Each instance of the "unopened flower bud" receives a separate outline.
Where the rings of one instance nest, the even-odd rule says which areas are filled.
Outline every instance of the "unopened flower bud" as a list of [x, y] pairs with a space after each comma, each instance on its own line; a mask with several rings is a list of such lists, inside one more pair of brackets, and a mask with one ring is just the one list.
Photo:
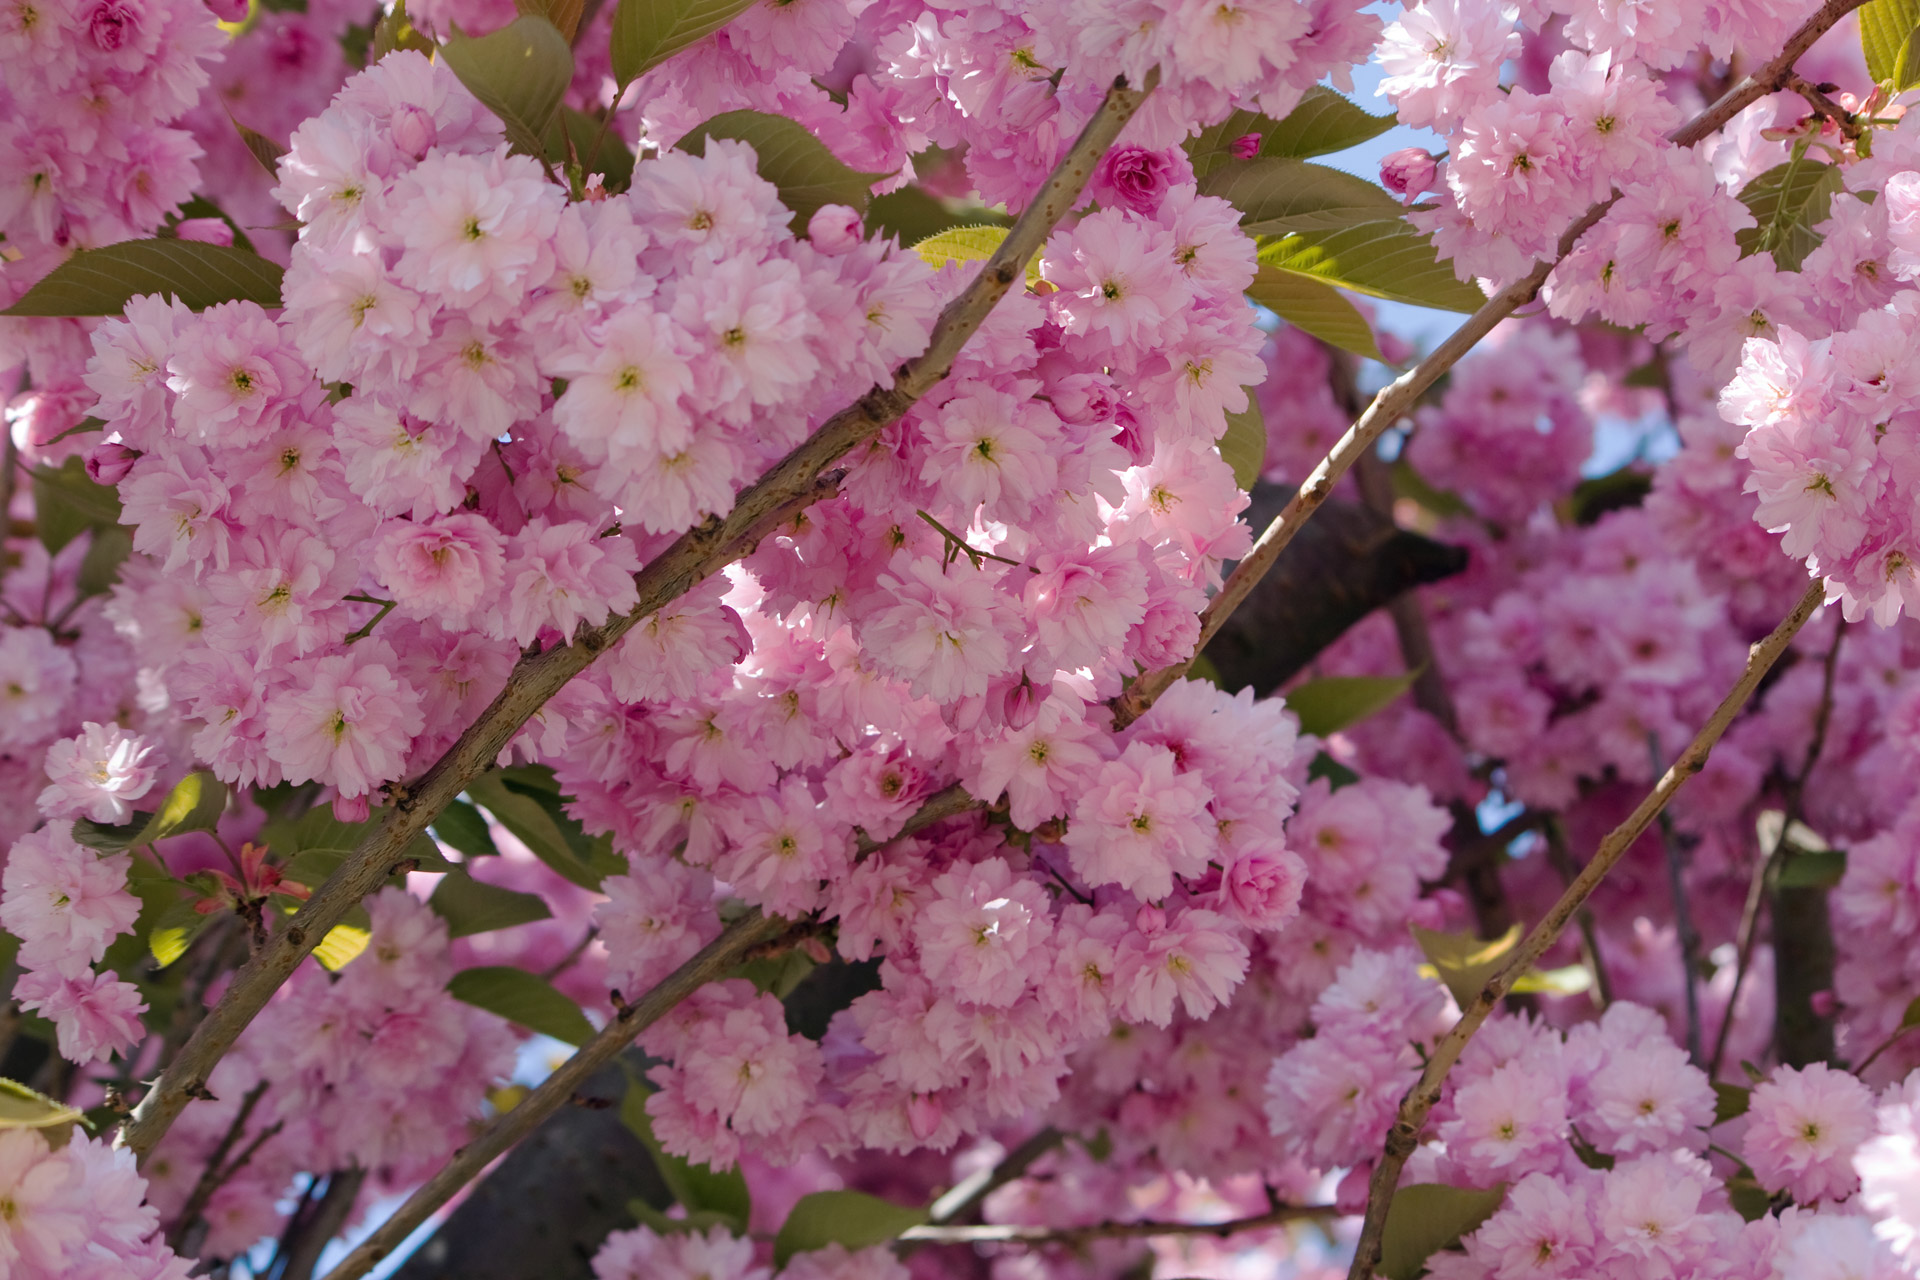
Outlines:
[[195, 241], [222, 246], [232, 246], [234, 239], [233, 228], [224, 219], [216, 217], [184, 219], [174, 228], [178, 239]]
[[85, 457], [85, 468], [89, 477], [97, 483], [108, 486], [115, 486], [125, 477], [141, 454], [119, 442], [105, 442], [95, 446]]
[[808, 221], [807, 237], [816, 249], [825, 254], [836, 255], [847, 253], [860, 244], [863, 238], [863, 224], [858, 211], [846, 205], [828, 204], [817, 210]]
[[1382, 185], [1409, 202], [1420, 195], [1434, 189], [1438, 171], [1434, 156], [1420, 148], [1406, 148], [1389, 154], [1382, 158], [1380, 172]]

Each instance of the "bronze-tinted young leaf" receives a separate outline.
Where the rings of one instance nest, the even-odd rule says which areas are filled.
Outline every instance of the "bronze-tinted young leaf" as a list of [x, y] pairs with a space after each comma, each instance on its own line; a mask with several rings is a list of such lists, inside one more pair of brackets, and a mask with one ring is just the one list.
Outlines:
[[1423, 306], [1465, 312], [1477, 310], [1487, 299], [1476, 286], [1458, 281], [1450, 265], [1438, 259], [1431, 241], [1400, 216], [1361, 223], [1340, 230], [1296, 232], [1263, 244], [1259, 256], [1262, 264], [1373, 296]]
[[805, 127], [784, 117], [743, 109], [714, 116], [674, 144], [677, 149], [703, 156], [708, 138], [735, 139], [753, 146], [759, 175], [779, 189], [781, 202], [794, 214], [790, 224], [796, 234], [803, 234], [813, 213], [826, 204], [841, 204], [864, 210], [871, 193], [871, 183], [885, 175], [855, 171], [843, 163]]
[[576, 1003], [538, 975], [510, 966], [485, 966], [462, 970], [448, 983], [447, 991], [461, 1001], [489, 1011], [520, 1026], [577, 1047], [593, 1037], [594, 1029]]
[[196, 241], [158, 238], [127, 241], [77, 252], [35, 284], [0, 316], [67, 317], [118, 315], [134, 296], [157, 293], [172, 296], [194, 310], [233, 300], [249, 300], [266, 307], [280, 307], [281, 267], [246, 250]]
[[545, 137], [573, 75], [574, 61], [567, 39], [545, 17], [522, 17], [500, 30], [480, 38], [453, 37], [441, 48], [440, 55], [462, 82], [503, 124], [513, 151], [538, 158], [545, 157]]
[[1185, 143], [1197, 176], [1203, 176], [1216, 167], [1234, 160], [1231, 148], [1235, 142], [1250, 135], [1258, 135], [1255, 155], [1305, 158], [1340, 151], [1379, 136], [1398, 123], [1393, 115], [1377, 116], [1368, 113], [1337, 92], [1320, 85], [1307, 90], [1299, 105], [1279, 122], [1259, 113], [1239, 111]]
[[1811, 229], [1828, 216], [1832, 199], [1843, 187], [1841, 168], [1801, 155], [1768, 170], [1749, 181], [1738, 197], [1755, 216], [1757, 225], [1735, 233], [1744, 256], [1770, 250], [1779, 270], [1798, 271], [1808, 254], [1818, 247], [1823, 238]]
[[720, 29], [749, 7], [755, 0], [618, 0], [612, 23], [610, 49], [613, 73], [618, 84], [624, 88], [639, 76], [686, 47]]
[[1200, 193], [1228, 200], [1242, 213], [1241, 226], [1250, 235], [1282, 235], [1294, 232], [1334, 231], [1384, 219], [1398, 219], [1403, 212], [1399, 203], [1381, 187], [1342, 171], [1285, 157], [1262, 157], [1217, 168], [1199, 182]]
[[1246, 388], [1249, 403], [1243, 412], [1225, 414], [1225, 430], [1217, 442], [1221, 456], [1233, 470], [1236, 482], [1242, 490], [1250, 490], [1258, 480], [1265, 462], [1267, 442], [1267, 431], [1260, 405], [1253, 388]]
[[234, 129], [249, 152], [268, 174], [277, 176], [277, 164], [280, 157], [286, 154], [288, 148], [243, 124], [228, 111], [228, 117]]
[[1306, 276], [1262, 266], [1247, 293], [1254, 301], [1269, 308], [1287, 322], [1320, 339], [1358, 355], [1377, 360], [1381, 358], [1372, 328], [1356, 306], [1331, 286]]
[[515, 0], [516, 11], [523, 16], [531, 16], [543, 18], [551, 23], [571, 45], [576, 40], [580, 23], [584, 10], [584, 0]]

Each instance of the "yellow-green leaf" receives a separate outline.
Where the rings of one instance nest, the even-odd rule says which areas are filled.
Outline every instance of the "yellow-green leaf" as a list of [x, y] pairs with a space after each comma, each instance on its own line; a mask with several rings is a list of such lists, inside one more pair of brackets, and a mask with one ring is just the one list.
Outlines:
[[195, 311], [231, 300], [249, 300], [266, 307], [280, 307], [281, 267], [244, 249], [189, 240], [153, 239], [132, 240], [76, 252], [34, 285], [0, 316], [71, 317], [119, 315], [130, 298], [146, 294], [167, 294]]
[[411, 49], [431, 56], [436, 50], [434, 43], [413, 26], [406, 10], [405, 0], [395, 0], [392, 9], [383, 14], [373, 29], [368, 54], [368, 64], [372, 65], [397, 49]]
[[81, 1109], [61, 1103], [10, 1079], [0, 1079], [0, 1130], [24, 1128], [45, 1129], [77, 1121], [82, 1114]]
[[1487, 979], [1503, 966], [1521, 939], [1521, 927], [1516, 924], [1499, 938], [1489, 941], [1480, 939], [1470, 933], [1445, 933], [1409, 926], [1413, 937], [1428, 961], [1432, 974], [1445, 984], [1459, 1006], [1465, 1009], [1484, 987]]
[[1742, 189], [1739, 198], [1755, 216], [1757, 225], [1735, 233], [1744, 257], [1763, 251], [1771, 252], [1778, 270], [1798, 271], [1806, 258], [1824, 239], [1811, 229], [1828, 217], [1833, 196], [1844, 188], [1840, 167], [1799, 155], [1756, 176]]
[[1262, 266], [1247, 293], [1254, 301], [1276, 312], [1282, 319], [1317, 338], [1358, 355], [1375, 360], [1381, 359], [1374, 333], [1359, 309], [1331, 286], [1311, 278]]
[[781, 201], [793, 214], [790, 225], [796, 234], [803, 234], [813, 213], [826, 204], [843, 204], [863, 211], [871, 194], [871, 183], [886, 175], [856, 171], [842, 162], [809, 129], [785, 117], [749, 110], [735, 110], [710, 118], [677, 142], [674, 148], [703, 156], [708, 138], [731, 139], [746, 142], [755, 149], [757, 174], [778, 188]]
[[360, 955], [365, 949], [370, 939], [370, 929], [354, 924], [344, 922], [333, 927], [315, 948], [312, 955], [328, 970], [337, 972]]
[[183, 955], [193, 940], [212, 920], [214, 916], [196, 911], [196, 898], [182, 898], [165, 909], [148, 933], [148, 949], [157, 964], [163, 969], [171, 965]]
[[1310, 680], [1293, 689], [1285, 697], [1286, 706], [1299, 717], [1301, 733], [1323, 737], [1348, 727], [1378, 712], [1410, 688], [1417, 676], [1417, 671], [1393, 676], [1334, 676]]
[[1862, 49], [1869, 73], [1876, 83], [1891, 83], [1896, 91], [1903, 91], [1918, 82], [1915, 77], [1920, 68], [1908, 65], [1910, 58], [1907, 51], [1920, 24], [1920, 0], [1870, 0], [1857, 11]]
[[551, 23], [570, 44], [576, 40], [580, 23], [584, 10], [584, 0], [515, 0], [516, 11], [523, 16], [541, 17]]
[[1504, 1184], [1483, 1191], [1437, 1184], [1417, 1184], [1400, 1188], [1389, 1207], [1382, 1242], [1381, 1273], [1393, 1280], [1415, 1280], [1435, 1253], [1452, 1247], [1465, 1235], [1473, 1231], [1499, 1208], [1506, 1192]]
[[135, 841], [135, 845], [147, 845], [165, 837], [184, 832], [213, 830], [225, 810], [229, 789], [210, 772], [203, 770], [188, 774], [172, 790]]
[[1373, 296], [1423, 306], [1465, 312], [1475, 311], [1487, 300], [1477, 287], [1457, 280], [1450, 265], [1440, 262], [1429, 239], [1400, 217], [1365, 222], [1338, 230], [1297, 232], [1263, 243], [1259, 255], [1262, 264]]
[[542, 17], [522, 16], [501, 30], [480, 38], [452, 37], [442, 48], [439, 55], [474, 96], [501, 120], [513, 151], [540, 159], [545, 153], [544, 139], [573, 75], [574, 60], [567, 40], [553, 24]]
[[1248, 406], [1243, 412], [1225, 414], [1225, 430], [1218, 440], [1219, 453], [1232, 469], [1238, 486], [1243, 490], [1250, 490], [1259, 478], [1265, 463], [1267, 433], [1261, 408], [1253, 388], [1247, 388]]

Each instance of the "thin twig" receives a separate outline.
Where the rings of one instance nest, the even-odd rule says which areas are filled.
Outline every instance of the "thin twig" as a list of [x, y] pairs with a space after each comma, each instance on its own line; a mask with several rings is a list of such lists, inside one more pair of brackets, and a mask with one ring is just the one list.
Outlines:
[[[1612, 988], [1600, 948], [1596, 924], [1590, 907], [1583, 905], [1576, 915], [1575, 922], [1581, 936], [1582, 957], [1593, 977], [1592, 998], [1598, 1012], [1603, 1012], [1612, 1002]], [[1580, 871], [1567, 846], [1564, 829], [1557, 816], [1549, 816], [1544, 824], [1543, 833], [1549, 861], [1566, 886], [1572, 886]]]
[[1221, 1238], [1304, 1220], [1324, 1220], [1343, 1216], [1337, 1206], [1329, 1205], [1281, 1206], [1259, 1215], [1213, 1223], [1196, 1223], [1173, 1221], [1111, 1221], [1075, 1227], [1052, 1227], [1024, 1224], [926, 1225], [909, 1228], [900, 1238], [903, 1242], [937, 1244], [1015, 1243], [1029, 1245], [1073, 1245], [1096, 1239], [1130, 1239], [1177, 1236], [1212, 1236]]
[[1428, 1115], [1439, 1100], [1444, 1081], [1471, 1037], [1518, 980], [1553, 944], [1596, 887], [1690, 777], [1704, 767], [1710, 751], [1796, 634], [1824, 601], [1824, 582], [1814, 581], [1794, 608], [1766, 639], [1752, 647], [1744, 672], [1691, 742], [1632, 813], [1604, 839], [1592, 859], [1463, 1012], [1426, 1061], [1420, 1078], [1403, 1100], [1385, 1142], [1383, 1155], [1371, 1178], [1366, 1215], [1348, 1280], [1370, 1280], [1380, 1262], [1385, 1223], [1404, 1165], [1416, 1149]]
[[590, 925], [581, 939], [569, 952], [540, 975], [546, 981], [551, 982], [578, 961], [598, 935], [598, 925]]
[[[1199, 653], [1240, 605], [1348, 469], [1373, 449], [1380, 435], [1406, 415], [1424, 392], [1499, 323], [1532, 298], [1558, 263], [1618, 199], [1617, 193], [1589, 209], [1562, 234], [1552, 260], [1543, 262], [1484, 304], [1436, 349], [1412, 369], [1382, 389], [1258, 539], [1203, 612], [1201, 632], [1193, 653]], [[1782, 88], [1791, 76], [1794, 62], [1824, 33], [1865, 0], [1828, 0], [1786, 41], [1781, 54], [1668, 136], [1675, 145], [1690, 146], [1709, 136], [1752, 103]], [[1128, 725], [1190, 666], [1191, 659], [1144, 674], [1113, 702], [1117, 724]]]
[[345, 1226], [367, 1176], [365, 1169], [355, 1168], [334, 1171], [328, 1176], [326, 1191], [291, 1238], [283, 1241], [267, 1274], [267, 1280], [310, 1280], [323, 1249]]
[[1117, 81], [1041, 190], [970, 284], [939, 314], [925, 352], [901, 365], [890, 388], [877, 387], [828, 420], [811, 437], [736, 498], [733, 510], [682, 535], [635, 576], [639, 605], [629, 614], [575, 634], [572, 643], [521, 659], [498, 697], [414, 786], [388, 788], [392, 804], [385, 818], [270, 941], [240, 970], [217, 1004], [136, 1109], [117, 1140], [143, 1160], [252, 1019], [332, 927], [404, 862], [404, 850], [498, 755], [542, 705], [636, 624], [746, 554], [809, 505], [837, 492], [839, 475], [828, 470], [840, 457], [898, 419], [947, 375], [962, 348], [1014, 283], [1083, 190], [1095, 167], [1153, 87], [1152, 80], [1137, 90]]
[[1729, 1039], [1736, 1004], [1749, 974], [1757, 939], [1759, 914], [1769, 886], [1777, 875], [1788, 848], [1788, 832], [1801, 815], [1806, 783], [1823, 751], [1832, 713], [1838, 656], [1848, 626], [1843, 616], [1836, 619], [1835, 633], [1823, 663], [1822, 692], [1816, 708], [1813, 731], [1799, 772], [1785, 784], [1781, 827], [1771, 846], [1757, 861], [1750, 881], [1736, 935], [1736, 974], [1707, 1067], [1709, 1079], [1717, 1079]]
[[1006, 1153], [999, 1162], [964, 1179], [934, 1201], [929, 1211], [930, 1223], [942, 1226], [952, 1224], [972, 1211], [993, 1191], [1022, 1176], [1034, 1162], [1063, 1143], [1067, 1136], [1060, 1130], [1050, 1126], [1042, 1129]]
[[569, 1100], [591, 1076], [625, 1050], [636, 1037], [700, 987], [737, 967], [755, 947], [769, 943], [795, 926], [780, 918], [762, 916], [757, 910], [737, 922], [633, 1004], [618, 1006], [607, 1024], [528, 1095], [462, 1148], [328, 1274], [325, 1280], [353, 1280], [366, 1274], [491, 1162], [511, 1148]]
[[[1657, 824], [1660, 831], [1682, 971], [1689, 1061], [1698, 1066], [1704, 1063], [1702, 1021], [1697, 985], [1700, 938], [1694, 926], [1684, 883], [1684, 852], [1670, 813], [1664, 810], [1658, 815]], [[1648, 744], [1653, 773], [1657, 776], [1663, 771], [1657, 735], [1649, 731]]]
[[1896, 1043], [1914, 1030], [1920, 1029], [1920, 1024], [1904, 1024], [1898, 1028], [1873, 1049], [1859, 1064], [1851, 1069], [1854, 1075], [1863, 1076], [1865, 1072], [1876, 1060]]
[[169, 1246], [177, 1249], [189, 1230], [201, 1216], [212, 1196], [234, 1171], [225, 1167], [227, 1156], [237, 1142], [268, 1086], [268, 1082], [263, 1080], [243, 1096], [228, 1127], [208, 1158], [203, 1171], [168, 1231], [166, 1238]]
[[1785, 87], [1803, 98], [1817, 115], [1833, 123], [1843, 135], [1851, 141], [1856, 141], [1867, 131], [1856, 118], [1827, 95], [1832, 91], [1837, 91], [1838, 86], [1831, 84], [1815, 84], [1796, 74], [1787, 83]]

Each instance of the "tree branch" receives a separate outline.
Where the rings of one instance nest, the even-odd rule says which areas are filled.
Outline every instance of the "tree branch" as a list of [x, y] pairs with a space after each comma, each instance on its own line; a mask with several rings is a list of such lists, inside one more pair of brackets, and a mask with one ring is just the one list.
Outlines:
[[1083, 1226], [1058, 1228], [1027, 1224], [925, 1225], [909, 1228], [900, 1238], [902, 1242], [939, 1244], [1017, 1243], [1031, 1245], [1073, 1245], [1096, 1239], [1130, 1239], [1173, 1236], [1210, 1236], [1225, 1238], [1238, 1233], [1274, 1227], [1301, 1220], [1324, 1220], [1342, 1216], [1336, 1205], [1280, 1206], [1260, 1215], [1214, 1223], [1196, 1223], [1172, 1221], [1111, 1221]]
[[1068, 152], [975, 279], [940, 313], [924, 352], [900, 366], [892, 388], [877, 388], [829, 419], [799, 447], [737, 497], [732, 511], [687, 532], [635, 576], [640, 602], [630, 614], [576, 633], [572, 643], [521, 659], [498, 697], [412, 788], [390, 787], [392, 805], [384, 820], [246, 965], [136, 1109], [116, 1141], [144, 1160], [251, 1020], [333, 926], [400, 865], [405, 849], [472, 780], [487, 769], [540, 706], [637, 623], [753, 549], [761, 539], [806, 507], [837, 490], [837, 477], [827, 471], [843, 455], [903, 415], [946, 376], [959, 353], [1077, 199], [1097, 164], [1155, 84], [1153, 76], [1138, 90], [1117, 80]]
[[[1202, 614], [1202, 629], [1195, 653], [1203, 649], [1304, 524], [1358, 459], [1373, 449], [1380, 435], [1407, 414], [1425, 391], [1499, 323], [1532, 298], [1557, 264], [1619, 198], [1617, 193], [1583, 213], [1560, 237], [1553, 260], [1537, 263], [1531, 272], [1495, 295], [1414, 368], [1382, 389], [1255, 543]], [[1675, 145], [1690, 146], [1709, 136], [1752, 103], [1785, 87], [1793, 75], [1793, 64], [1820, 36], [1865, 0], [1828, 0], [1787, 40], [1780, 54], [1668, 137]], [[1113, 704], [1118, 725], [1129, 724], [1190, 666], [1191, 659], [1141, 675]]]
[[1752, 647], [1744, 672], [1695, 737], [1630, 816], [1603, 840], [1596, 854], [1471, 1003], [1428, 1058], [1418, 1082], [1403, 1100], [1371, 1179], [1367, 1211], [1348, 1280], [1370, 1280], [1379, 1264], [1386, 1217], [1406, 1161], [1414, 1152], [1429, 1113], [1438, 1102], [1445, 1079], [1472, 1036], [1514, 984], [1556, 940], [1601, 881], [1686, 782], [1705, 765], [1708, 754], [1804, 623], [1822, 606], [1825, 583], [1815, 579], [1789, 614], [1766, 639]]
[[617, 1056], [638, 1036], [700, 987], [737, 967], [753, 949], [776, 939], [796, 926], [778, 917], [765, 917], [756, 910], [737, 922], [633, 1004], [617, 1007], [611, 1020], [527, 1096], [459, 1151], [327, 1275], [326, 1280], [353, 1280], [367, 1273], [491, 1162], [532, 1132], [544, 1119], [565, 1104], [588, 1079]]
[[1066, 1135], [1059, 1129], [1050, 1126], [1042, 1129], [1008, 1152], [999, 1162], [964, 1179], [934, 1201], [930, 1209], [930, 1222], [937, 1226], [945, 1226], [968, 1214], [996, 1189], [1021, 1177], [1034, 1162], [1063, 1143]]
[[208, 1158], [204, 1169], [166, 1235], [168, 1246], [178, 1250], [186, 1236], [201, 1216], [214, 1193], [250, 1158], [251, 1150], [231, 1167], [225, 1167], [227, 1156], [237, 1142], [268, 1086], [268, 1081], [262, 1080], [242, 1097], [232, 1121]]

